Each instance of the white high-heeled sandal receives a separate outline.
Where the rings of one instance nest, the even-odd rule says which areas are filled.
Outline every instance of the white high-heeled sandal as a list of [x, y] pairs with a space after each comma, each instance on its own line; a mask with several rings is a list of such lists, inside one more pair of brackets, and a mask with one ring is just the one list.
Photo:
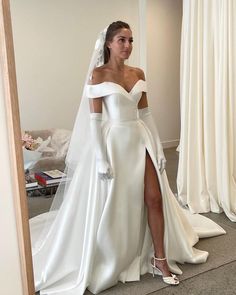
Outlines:
[[164, 277], [162, 272], [161, 271], [155, 264], [156, 261], [163, 261], [167, 259], [165, 258], [158, 258], [154, 256], [153, 257], [153, 263], [151, 263], [153, 270], [153, 276], [154, 278], [155, 274], [161, 276], [162, 276], [163, 282], [169, 285], [177, 285], [179, 284], [179, 280], [176, 275], [175, 275], [171, 273], [171, 276], [165, 277]]

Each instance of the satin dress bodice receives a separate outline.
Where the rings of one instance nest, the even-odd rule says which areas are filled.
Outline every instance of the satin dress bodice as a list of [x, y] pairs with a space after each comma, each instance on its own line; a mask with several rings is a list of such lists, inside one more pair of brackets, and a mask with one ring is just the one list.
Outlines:
[[113, 121], [122, 121], [137, 120], [138, 116], [137, 111], [138, 103], [142, 95], [142, 92], [146, 92], [146, 82], [143, 80], [138, 80], [129, 92], [120, 85], [116, 83], [112, 82], [104, 82], [99, 84], [93, 85], [87, 85], [87, 97], [92, 98], [103, 97], [104, 108], [107, 116], [107, 119]]

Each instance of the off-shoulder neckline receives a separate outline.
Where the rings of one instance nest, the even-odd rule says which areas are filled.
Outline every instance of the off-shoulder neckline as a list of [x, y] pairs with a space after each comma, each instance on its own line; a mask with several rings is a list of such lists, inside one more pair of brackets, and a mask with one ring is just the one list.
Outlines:
[[139, 82], [144, 82], [144, 83], [147, 81], [140, 79], [136, 81], [132, 87], [130, 91], [127, 91], [123, 86], [118, 83], [111, 81], [106, 81], [96, 84], [88, 84], [88, 86], [92, 86], [97, 87], [102, 85], [106, 83], [111, 84], [117, 85], [118, 86], [123, 89], [123, 90], [129, 94], [132, 93], [133, 90]]

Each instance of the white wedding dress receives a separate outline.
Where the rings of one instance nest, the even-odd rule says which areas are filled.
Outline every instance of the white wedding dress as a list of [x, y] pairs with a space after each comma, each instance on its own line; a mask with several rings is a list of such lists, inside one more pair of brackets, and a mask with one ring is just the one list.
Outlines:
[[[40, 294], [69, 295], [82, 295], [87, 287], [93, 293], [97, 293], [114, 285], [119, 281], [125, 282], [139, 280], [141, 275], [151, 271], [150, 266], [150, 261], [153, 250], [144, 201], [144, 178], [146, 150], [150, 155], [158, 175], [162, 194], [165, 225], [165, 249], [171, 271], [181, 275], [181, 271], [175, 262], [204, 263], [207, 259], [209, 253], [197, 249], [193, 247], [200, 237], [208, 237], [226, 233], [222, 228], [210, 220], [200, 215], [192, 215], [186, 210], [181, 208], [170, 189], [165, 171], [161, 176], [157, 167], [155, 142], [148, 128], [137, 116], [137, 106], [142, 94], [146, 89], [146, 82], [140, 79], [129, 93], [121, 85], [111, 82], [105, 82], [95, 85], [87, 85], [86, 94], [88, 98], [104, 97], [104, 107], [107, 119], [103, 126], [103, 135], [106, 143], [108, 156], [114, 175], [113, 180], [103, 181], [98, 178], [96, 170], [95, 153], [90, 154], [85, 167], [78, 165], [59, 211], [54, 217], [54, 212], [46, 213], [51, 215], [50, 229], [39, 247], [36, 242], [41, 225], [42, 214], [30, 220], [33, 251], [33, 258], [36, 290], [41, 290]], [[86, 202], [81, 202], [81, 196], [85, 197]]]

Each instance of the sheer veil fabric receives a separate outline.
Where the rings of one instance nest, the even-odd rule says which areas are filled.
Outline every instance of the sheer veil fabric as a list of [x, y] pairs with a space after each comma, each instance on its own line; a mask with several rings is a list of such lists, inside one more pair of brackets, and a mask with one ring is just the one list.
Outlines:
[[[146, 92], [146, 81], [138, 80], [129, 93], [121, 85], [111, 82], [105, 82], [95, 85], [89, 85], [88, 81], [94, 67], [103, 64], [103, 48], [106, 29], [99, 34], [85, 84], [83, 95], [72, 136], [66, 162], [67, 182], [60, 184], [51, 208], [49, 212], [42, 214], [30, 220], [34, 271], [36, 290], [40, 290], [40, 294], [69, 295], [82, 295], [87, 287], [94, 294], [113, 286], [119, 281], [125, 282], [139, 280], [141, 275], [151, 271], [150, 259], [153, 253], [153, 246], [147, 220], [147, 213], [144, 204], [144, 179], [146, 152], [150, 155], [158, 176], [163, 200], [163, 208], [165, 223], [165, 251], [171, 271], [178, 274], [183, 273], [176, 263], [204, 263], [207, 259], [209, 253], [197, 249], [193, 247], [200, 238], [224, 234], [224, 230], [212, 221], [200, 215], [193, 216], [187, 211], [181, 208], [175, 198], [170, 188], [165, 171], [160, 175], [157, 164], [155, 140], [151, 132], [142, 120], [138, 118], [137, 106], [143, 92]], [[106, 143], [108, 157], [114, 171], [114, 179], [102, 182], [98, 177], [96, 169], [95, 153], [90, 135], [89, 124], [89, 104], [87, 100], [103, 96], [104, 112], [103, 136]]]
[[94, 153], [91, 148], [90, 124], [89, 109], [89, 101], [86, 95], [86, 86], [89, 82], [93, 69], [103, 64], [103, 47], [107, 28], [106, 28], [99, 33], [92, 56], [87, 74], [86, 76], [85, 83], [79, 109], [76, 117], [70, 142], [66, 158], [66, 165], [65, 172], [67, 175], [67, 181], [60, 184], [50, 209], [50, 214], [46, 214], [41, 216], [41, 224], [39, 229], [37, 232], [37, 238], [35, 243], [33, 249], [39, 249], [45, 241], [45, 238], [52, 222], [56, 217], [58, 210], [63, 202], [66, 195], [68, 195], [68, 190], [71, 185], [71, 181], [78, 165], [81, 164], [86, 163], [83, 173], [86, 175], [86, 171], [91, 171], [90, 162], [86, 160]]

